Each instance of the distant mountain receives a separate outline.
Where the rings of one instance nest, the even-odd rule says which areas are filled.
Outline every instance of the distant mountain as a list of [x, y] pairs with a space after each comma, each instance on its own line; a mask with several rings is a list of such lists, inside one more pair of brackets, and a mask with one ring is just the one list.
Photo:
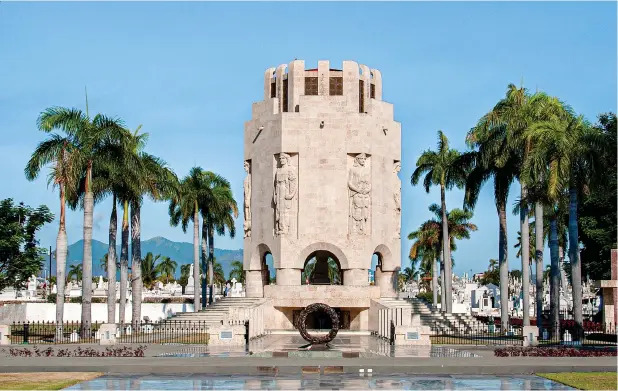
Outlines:
[[[155, 255], [168, 256], [177, 262], [178, 266], [176, 272], [176, 277], [180, 277], [180, 269], [181, 265], [193, 263], [193, 244], [186, 242], [175, 242], [162, 237], [156, 237], [141, 242], [142, 259], [149, 251]], [[243, 261], [243, 249], [229, 250], [215, 248], [214, 252], [217, 262], [221, 263], [227, 279], [232, 268], [231, 263], [235, 260]], [[92, 241], [93, 257], [93, 276], [105, 275], [105, 271], [100, 267], [100, 261], [108, 251], [108, 244], [95, 240]], [[83, 251], [83, 240], [80, 240], [68, 246], [67, 273], [71, 265], [82, 263]], [[52, 259], [52, 265], [53, 275], [55, 275], [55, 259]], [[120, 253], [120, 245], [116, 249], [118, 258]], [[129, 245], [129, 260], [130, 258], [131, 250]], [[49, 261], [47, 258], [46, 264], [47, 266]]]

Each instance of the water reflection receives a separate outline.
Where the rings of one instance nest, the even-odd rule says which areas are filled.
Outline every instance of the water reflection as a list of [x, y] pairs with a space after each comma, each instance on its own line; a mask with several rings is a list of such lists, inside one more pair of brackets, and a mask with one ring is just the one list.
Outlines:
[[416, 390], [560, 390], [570, 390], [574, 389], [543, 378], [532, 376], [506, 377], [484, 376], [435, 376], [375, 375], [371, 377], [363, 377], [351, 374], [327, 375], [305, 377], [290, 375], [273, 377], [267, 376], [213, 376], [198, 374], [191, 375], [173, 375], [159, 376], [153, 375], [137, 376], [133, 375], [130, 380], [121, 375], [108, 375], [72, 386], [68, 390], [191, 390], [237, 390], [241, 389], [254, 390], [316, 390], [337, 389], [341, 390], [364, 389], [378, 390], [385, 389]]

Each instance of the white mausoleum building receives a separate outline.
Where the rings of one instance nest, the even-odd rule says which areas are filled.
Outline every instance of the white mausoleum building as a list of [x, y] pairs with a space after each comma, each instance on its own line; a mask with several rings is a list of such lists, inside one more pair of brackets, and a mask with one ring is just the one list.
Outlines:
[[[266, 298], [272, 307], [264, 317], [264, 329], [292, 329], [295, 318], [305, 306], [318, 302], [327, 304], [339, 311], [342, 329], [375, 330], [376, 319], [370, 319], [369, 309], [373, 300], [396, 296], [397, 272], [400, 266], [401, 182], [398, 176], [401, 163], [401, 126], [393, 118], [393, 105], [382, 100], [382, 77], [379, 71], [352, 61], [344, 61], [342, 70], [330, 68], [328, 61], [319, 61], [317, 69], [306, 69], [304, 61], [297, 60], [265, 71], [263, 100], [253, 104], [251, 119], [245, 123], [244, 142], [244, 162], [247, 173], [244, 183], [244, 267], [246, 274], [246, 297]], [[374, 285], [369, 284], [368, 273], [374, 254], [379, 256]], [[276, 273], [276, 283], [269, 284], [269, 271], [265, 261], [270, 253]], [[315, 328], [324, 321], [315, 319]]]

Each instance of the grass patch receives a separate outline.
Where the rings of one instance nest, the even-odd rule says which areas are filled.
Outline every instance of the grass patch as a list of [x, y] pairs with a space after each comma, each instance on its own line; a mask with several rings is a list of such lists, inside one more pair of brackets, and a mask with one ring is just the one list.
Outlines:
[[617, 372], [566, 372], [564, 373], [537, 373], [537, 375], [581, 390], [614, 390], [618, 389]]
[[91, 380], [102, 375], [102, 373], [60, 372], [45, 372], [43, 373], [4, 373], [0, 374], [0, 390], [59, 390], [74, 385], [83, 381]]

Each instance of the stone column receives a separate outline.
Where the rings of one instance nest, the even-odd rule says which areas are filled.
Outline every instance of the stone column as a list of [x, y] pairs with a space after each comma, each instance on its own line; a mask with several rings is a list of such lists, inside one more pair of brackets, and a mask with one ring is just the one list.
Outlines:
[[259, 298], [263, 297], [264, 294], [263, 287], [262, 271], [258, 270], [247, 270], [245, 273], [245, 293], [246, 297]]
[[380, 290], [380, 297], [396, 297], [397, 295], [393, 279], [395, 276], [395, 271], [382, 271], [380, 275], [380, 279], [378, 283]]
[[277, 269], [276, 276], [276, 285], [298, 286], [301, 285], [301, 269], [296, 269], [287, 268], [283, 269]]
[[369, 286], [368, 277], [368, 269], [349, 269], [343, 271], [343, 286]]

